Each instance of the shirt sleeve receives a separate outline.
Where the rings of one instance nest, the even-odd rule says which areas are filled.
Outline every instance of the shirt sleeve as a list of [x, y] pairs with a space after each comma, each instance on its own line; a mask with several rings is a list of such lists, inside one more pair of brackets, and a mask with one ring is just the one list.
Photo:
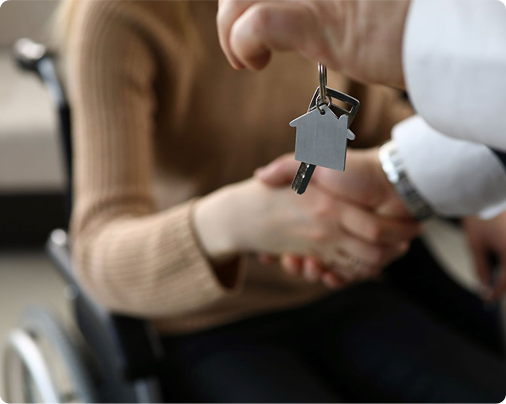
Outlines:
[[228, 289], [221, 284], [201, 248], [192, 226], [192, 200], [164, 211], [157, 211], [152, 188], [153, 168], [153, 143], [157, 98], [153, 89], [157, 70], [157, 64], [145, 32], [133, 23], [142, 19], [129, 16], [129, 6], [135, 6], [135, 2], [111, 1], [81, 2], [72, 37], [68, 47], [68, 72], [73, 107], [73, 126], [75, 182], [75, 203], [72, 222], [73, 254], [76, 272], [83, 284], [93, 296], [109, 309], [126, 314], [150, 318], [177, 315], [197, 309], [238, 291], [240, 282]]
[[464, 216], [478, 214], [484, 218], [490, 218], [506, 210], [506, 169], [496, 153], [484, 145], [472, 142], [448, 137], [436, 131], [419, 116], [415, 116], [404, 121], [394, 127], [393, 138], [398, 148], [400, 155], [404, 162], [409, 179], [420, 194], [438, 214], [445, 216]]
[[448, 0], [444, 1], [426, 0], [413, 0], [408, 16], [405, 30], [403, 56], [405, 77], [409, 94], [417, 112], [436, 130], [450, 136], [488, 145], [506, 151], [506, 6], [497, 0]]

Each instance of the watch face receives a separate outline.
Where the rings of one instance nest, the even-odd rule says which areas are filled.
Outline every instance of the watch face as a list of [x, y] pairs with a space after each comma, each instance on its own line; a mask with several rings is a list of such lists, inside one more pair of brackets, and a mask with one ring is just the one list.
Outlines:
[[388, 179], [392, 184], [396, 191], [408, 210], [417, 220], [422, 220], [432, 216], [434, 212], [424, 199], [413, 186], [405, 170], [403, 161], [394, 142], [390, 141], [382, 146], [379, 151], [379, 158], [383, 169]]

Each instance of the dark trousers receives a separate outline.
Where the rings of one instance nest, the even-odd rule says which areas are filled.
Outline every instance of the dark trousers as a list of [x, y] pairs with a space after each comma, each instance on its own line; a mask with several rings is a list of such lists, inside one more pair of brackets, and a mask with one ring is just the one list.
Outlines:
[[387, 270], [384, 280], [358, 285], [302, 308], [264, 315], [188, 336], [166, 338], [165, 343], [170, 361], [165, 368], [167, 396], [179, 401], [224, 402], [335, 402], [344, 401], [369, 402], [501, 402], [506, 395], [506, 365], [498, 308], [484, 308], [479, 300], [453, 283], [438, 267], [419, 241], [414, 246], [410, 254]]

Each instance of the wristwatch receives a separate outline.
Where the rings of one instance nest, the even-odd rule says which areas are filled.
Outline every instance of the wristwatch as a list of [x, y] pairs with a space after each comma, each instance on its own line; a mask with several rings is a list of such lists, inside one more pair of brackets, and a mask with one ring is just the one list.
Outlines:
[[419, 193], [412, 184], [407, 173], [404, 161], [398, 150], [397, 146], [394, 141], [389, 141], [379, 148], [379, 158], [384, 172], [408, 210], [416, 219], [423, 220], [431, 217], [434, 213], [433, 209]]

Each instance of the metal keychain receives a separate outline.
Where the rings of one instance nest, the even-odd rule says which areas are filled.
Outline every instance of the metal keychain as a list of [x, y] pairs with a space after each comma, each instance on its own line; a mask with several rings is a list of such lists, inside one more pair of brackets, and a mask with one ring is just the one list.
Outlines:
[[[295, 155], [295, 160], [302, 161], [292, 183], [292, 189], [299, 194], [303, 194], [307, 187], [317, 165], [343, 171], [345, 167], [347, 140], [352, 140], [356, 137], [349, 129], [356, 115], [360, 105], [358, 100], [348, 95], [327, 87], [327, 70], [325, 65], [318, 63], [319, 85], [312, 98], [307, 113], [292, 121], [289, 126], [297, 127]], [[351, 106], [351, 110], [347, 110], [332, 103], [333, 99], [339, 100]]]

